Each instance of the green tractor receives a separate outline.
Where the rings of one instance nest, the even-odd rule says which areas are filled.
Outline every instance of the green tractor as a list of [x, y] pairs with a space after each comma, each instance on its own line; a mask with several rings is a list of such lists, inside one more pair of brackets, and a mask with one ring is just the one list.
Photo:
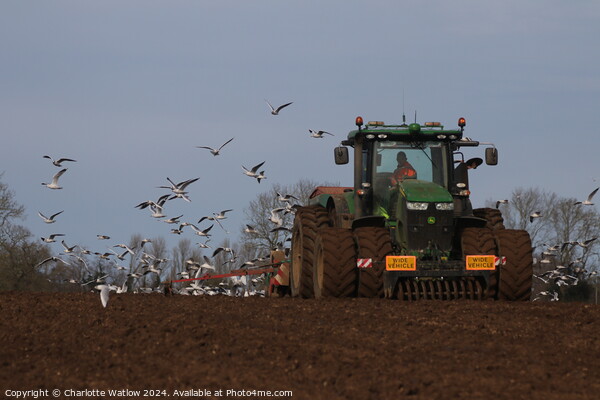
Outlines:
[[485, 161], [487, 165], [497, 165], [498, 153], [493, 144], [478, 142], [464, 136], [465, 118], [459, 118], [458, 129], [447, 130], [438, 122], [386, 125], [378, 120], [364, 124], [361, 117], [356, 118], [356, 127], [334, 152], [336, 164], [347, 164], [349, 160], [348, 146], [354, 148], [354, 187], [317, 187], [311, 195], [310, 205], [297, 209], [292, 234], [290, 286], [292, 296], [311, 297], [384, 297], [403, 300], [438, 299], [442, 300], [463, 299], [529, 300], [532, 286], [532, 250], [530, 237], [525, 230], [504, 229], [502, 214], [495, 208], [472, 209], [469, 198], [467, 169], [478, 166], [484, 160], [477, 158], [465, 162], [461, 148], [485, 145]]

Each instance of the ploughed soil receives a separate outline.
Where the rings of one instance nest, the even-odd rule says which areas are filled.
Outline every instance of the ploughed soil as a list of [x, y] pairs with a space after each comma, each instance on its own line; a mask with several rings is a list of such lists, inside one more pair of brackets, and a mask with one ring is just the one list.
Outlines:
[[[411, 303], [381, 299], [313, 299], [207, 296], [166, 296], [158, 294], [112, 294], [107, 307], [103, 308], [98, 294], [0, 293], [0, 397], [5, 398], [16, 390], [41, 389], [79, 390], [157, 390], [160, 398], [179, 398], [175, 390], [184, 391], [188, 398], [268, 398], [263, 392], [252, 396], [252, 391], [291, 391], [292, 396], [278, 396], [269, 398], [329, 399], [600, 399], [600, 306], [577, 303], [516, 303], [485, 301], [424, 301]], [[89, 398], [70, 393], [62, 398]], [[226, 396], [227, 390], [237, 390], [237, 395]], [[106, 395], [103, 398], [129, 398]]]

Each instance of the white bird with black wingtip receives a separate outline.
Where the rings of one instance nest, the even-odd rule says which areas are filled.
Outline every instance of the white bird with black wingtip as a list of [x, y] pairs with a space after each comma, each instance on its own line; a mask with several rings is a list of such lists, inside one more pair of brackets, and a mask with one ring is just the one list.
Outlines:
[[43, 158], [46, 158], [51, 160], [53, 165], [54, 165], [58, 167], [62, 167], [62, 163], [67, 161], [72, 162], [76, 162], [76, 160], [67, 158], [60, 158], [56, 160], [55, 160], [51, 157], [47, 155], [44, 155]]
[[65, 168], [56, 173], [53, 177], [51, 182], [49, 183], [44, 183], [43, 181], [42, 185], [46, 186], [47, 188], [56, 190], [63, 189], [58, 183], [59, 178], [68, 170]]
[[248, 169], [242, 165], [243, 171], [244, 174], [250, 177], [258, 179], [260, 175], [264, 173], [264, 171], [260, 172], [260, 174], [257, 172], [260, 167], [266, 162], [264, 161], [251, 168], [250, 170]]
[[596, 193], [597, 193], [600, 188], [600, 187], [592, 191], [588, 196], [586, 200], [582, 201], [578, 201], [573, 204], [575, 205], [579, 204], [584, 205], [594, 205], [594, 202], [593, 204], [592, 199]]
[[195, 146], [198, 148], [208, 149], [214, 157], [215, 156], [220, 155], [220, 152], [224, 146], [231, 142], [234, 138], [231, 138], [219, 147], [220, 148], [215, 149], [211, 147], [207, 146]]
[[51, 215], [50, 217], [46, 217], [45, 215], [40, 212], [38, 212], [38, 214], [42, 219], [45, 223], [50, 224], [56, 222], [55, 217], [59, 215], [64, 212], [64, 211], [64, 210]]
[[311, 129], [309, 129], [310, 135], [311, 133], [310, 137], [315, 138], [323, 138], [323, 135], [326, 134], [333, 136], [336, 136], [326, 131], [320, 130], [316, 131]]
[[269, 107], [272, 115], [278, 115], [281, 110], [286, 107], [292, 104], [294, 102], [290, 102], [279, 106], [280, 107], [274, 108], [265, 98], [265, 100]]

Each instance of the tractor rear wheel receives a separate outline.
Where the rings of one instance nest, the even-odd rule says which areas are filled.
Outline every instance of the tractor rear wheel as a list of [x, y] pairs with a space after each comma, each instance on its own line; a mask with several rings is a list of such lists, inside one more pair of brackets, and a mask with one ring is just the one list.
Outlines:
[[326, 227], [320, 229], [317, 236], [314, 250], [315, 254], [314, 261], [313, 277], [314, 285], [314, 295], [316, 298], [325, 297], [348, 297], [355, 296], [356, 292], [357, 275], [356, 266], [356, 252], [354, 238], [351, 230], [342, 228]]
[[371, 259], [372, 263], [370, 268], [360, 268], [358, 271], [358, 297], [383, 297], [383, 272], [385, 269], [385, 257], [393, 252], [391, 238], [389, 230], [385, 228], [375, 227], [362, 227], [354, 230], [354, 237], [357, 244], [357, 258], [362, 259]]
[[493, 230], [505, 229], [504, 222], [501, 211], [497, 209], [493, 208], [479, 208], [473, 210], [473, 215], [477, 217], [486, 219], [487, 221], [486, 227]]
[[499, 255], [506, 257], [506, 263], [500, 267], [499, 286], [498, 298], [502, 300], [517, 301], [529, 301], [531, 294], [533, 271], [533, 263], [531, 239], [527, 231], [523, 230], [504, 229], [495, 232], [499, 245]]
[[[466, 255], [498, 255], [498, 247], [494, 233], [490, 228], [465, 228], [461, 238], [461, 243], [463, 255], [466, 262]], [[498, 269], [494, 271], [490, 271], [489, 275], [488, 284], [486, 289], [484, 298], [488, 298], [495, 299], [498, 291]]]
[[295, 297], [300, 296], [307, 298], [313, 295], [312, 273], [313, 267], [315, 241], [318, 229], [328, 225], [328, 217], [327, 210], [320, 206], [308, 206], [299, 208], [296, 213], [292, 233], [292, 251], [291, 260], [290, 283], [291, 295]]

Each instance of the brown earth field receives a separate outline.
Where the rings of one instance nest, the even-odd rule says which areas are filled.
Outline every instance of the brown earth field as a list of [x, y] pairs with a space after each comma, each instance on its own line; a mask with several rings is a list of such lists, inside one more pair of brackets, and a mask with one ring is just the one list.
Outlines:
[[[112, 294], [107, 307], [103, 309], [98, 293], [15, 293], [0, 293], [0, 398], [16, 398], [18, 391], [33, 390], [27, 398], [54, 398], [51, 390], [60, 389], [59, 398], [145, 398], [144, 394], [155, 398], [250, 399], [277, 398], [316, 399], [600, 399], [600, 307], [578, 303], [518, 303], [462, 300], [449, 302], [437, 301], [404, 302], [384, 299], [315, 299], [207, 296], [166, 296], [159, 294]], [[139, 397], [132, 393], [109, 394], [108, 390], [140, 390]]]

